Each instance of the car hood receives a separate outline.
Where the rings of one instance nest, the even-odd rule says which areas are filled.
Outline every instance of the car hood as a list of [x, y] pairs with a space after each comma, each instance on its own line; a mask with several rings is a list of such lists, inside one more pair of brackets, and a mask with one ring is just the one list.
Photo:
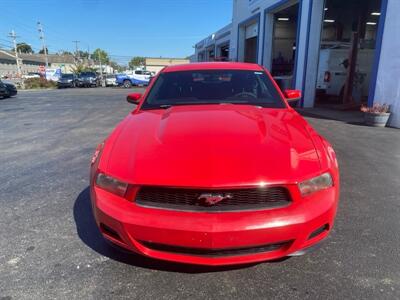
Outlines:
[[177, 106], [164, 110], [155, 110], [139, 111], [128, 116], [112, 138], [113, 142], [107, 143], [107, 155], [106, 172], [122, 180], [135, 184], [202, 187], [243, 186], [261, 184], [294, 183], [320, 171], [320, 164], [313, 142], [307, 129], [305, 120], [291, 109], [270, 109], [247, 105], [228, 105], [186, 106]]

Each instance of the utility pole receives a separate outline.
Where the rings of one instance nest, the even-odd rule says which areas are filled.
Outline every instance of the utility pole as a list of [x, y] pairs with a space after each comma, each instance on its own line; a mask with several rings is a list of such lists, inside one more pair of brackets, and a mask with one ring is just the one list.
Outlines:
[[102, 64], [101, 60], [100, 51], [98, 51], [98, 55], [100, 70], [100, 74], [101, 82], [102, 86], [104, 86], [103, 77]]
[[76, 40], [71, 42], [75, 43], [75, 50], [76, 48], [75, 55], [77, 58], [78, 54], [78, 43], [81, 41]]
[[39, 37], [42, 42], [42, 45], [45, 57], [45, 61], [46, 69], [48, 68], [48, 56], [47, 49], [45, 41], [44, 33], [42, 24], [38, 21], [37, 24], [38, 25]]
[[15, 55], [16, 59], [17, 69], [17, 75], [20, 76], [22, 75], [22, 71], [21, 62], [19, 58], [19, 54], [17, 48], [17, 44], [16, 40], [17, 36], [14, 30], [13, 29], [9, 35], [10, 39], [11, 37], [13, 41]]
[[87, 61], [88, 59], [88, 65], [91, 66], [91, 59], [90, 50], [90, 46], [88, 46], [87, 50], [88, 56]]

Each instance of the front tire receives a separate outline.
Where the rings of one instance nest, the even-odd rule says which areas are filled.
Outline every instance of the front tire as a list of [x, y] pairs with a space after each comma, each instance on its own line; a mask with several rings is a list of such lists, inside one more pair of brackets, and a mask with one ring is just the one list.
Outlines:
[[132, 84], [130, 80], [124, 80], [123, 83], [124, 88], [131, 88], [132, 86]]

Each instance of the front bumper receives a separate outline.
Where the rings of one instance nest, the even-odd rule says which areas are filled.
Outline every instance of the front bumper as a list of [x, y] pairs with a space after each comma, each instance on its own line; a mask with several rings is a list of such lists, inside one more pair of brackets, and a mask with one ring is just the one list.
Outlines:
[[81, 87], [84, 86], [97, 86], [97, 81], [87, 80], [80, 80], [82, 81], [77, 81], [77, 86]]
[[57, 82], [57, 87], [62, 88], [68, 87], [72, 87], [73, 86], [73, 82]]
[[[105, 191], [97, 187], [91, 186], [92, 205], [96, 222], [105, 238], [122, 247], [143, 255], [158, 259], [186, 263], [208, 265], [225, 265], [249, 263], [277, 259], [291, 255], [295, 255], [316, 244], [327, 236], [333, 225], [338, 199], [338, 190], [334, 187], [314, 194], [306, 198], [295, 201], [288, 207], [267, 210], [214, 213], [186, 212], [142, 207]], [[205, 255], [201, 253], [211, 253], [204, 250], [209, 250], [213, 253], [219, 250], [227, 255]], [[229, 250], [244, 249], [233, 253]], [[258, 250], [253, 252], [245, 249], [253, 249]], [[189, 249], [195, 249], [192, 254]]]
[[114, 81], [115, 82], [106, 82], [106, 85], [109, 86], [118, 86], [118, 83]]

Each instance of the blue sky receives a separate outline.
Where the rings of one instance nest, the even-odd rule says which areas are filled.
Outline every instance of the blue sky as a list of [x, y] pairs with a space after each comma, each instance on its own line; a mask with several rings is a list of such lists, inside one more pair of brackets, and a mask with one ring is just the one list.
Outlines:
[[80, 40], [79, 47], [83, 50], [101, 48], [110, 53], [113, 59], [123, 63], [133, 56], [176, 57], [186, 57], [194, 52], [193, 46], [196, 42], [229, 23], [232, 15], [232, 0], [128, 0], [124, 1], [108, 0], [60, 0], [56, 1], [44, 0], [0, 0], [1, 5], [0, 28], [0, 48], [11, 48], [10, 39], [6, 36], [13, 28], [19, 37], [17, 41], [24, 41], [31, 45], [36, 53], [41, 47], [41, 43], [38, 37], [37, 20], [43, 24], [49, 51], [54, 52], [61, 50], [73, 51], [75, 47], [72, 40]]

